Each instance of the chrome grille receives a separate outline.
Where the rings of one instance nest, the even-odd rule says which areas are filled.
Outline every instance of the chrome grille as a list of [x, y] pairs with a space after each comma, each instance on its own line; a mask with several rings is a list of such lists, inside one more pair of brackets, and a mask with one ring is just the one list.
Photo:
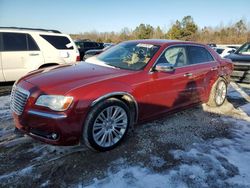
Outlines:
[[21, 115], [24, 109], [24, 108], [29, 96], [29, 92], [23, 89], [22, 88], [15, 85], [14, 85], [12, 89], [11, 95], [11, 99], [10, 106], [11, 110], [18, 115]]

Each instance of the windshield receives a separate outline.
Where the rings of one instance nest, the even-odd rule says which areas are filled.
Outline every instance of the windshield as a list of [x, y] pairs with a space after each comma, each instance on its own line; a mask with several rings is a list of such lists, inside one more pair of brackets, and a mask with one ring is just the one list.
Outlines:
[[236, 53], [238, 54], [249, 55], [250, 55], [250, 43], [246, 43], [240, 47]]
[[159, 48], [159, 46], [154, 45], [150, 44], [146, 44], [137, 42], [129, 42], [127, 43], [122, 43], [115, 46], [102, 53], [98, 56], [97, 57], [98, 60], [107, 65], [110, 66], [122, 69], [137, 70], [143, 69], [154, 55]]

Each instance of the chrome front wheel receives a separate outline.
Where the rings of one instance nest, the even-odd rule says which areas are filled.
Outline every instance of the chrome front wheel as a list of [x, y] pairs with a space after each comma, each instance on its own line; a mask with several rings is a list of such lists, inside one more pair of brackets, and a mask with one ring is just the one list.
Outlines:
[[118, 145], [122, 140], [125, 136], [128, 130], [130, 123], [130, 115], [128, 106], [124, 102], [120, 100], [115, 98], [111, 98], [106, 100], [99, 103], [90, 111], [84, 124], [83, 137], [85, 144], [92, 149], [100, 151], [106, 151], [112, 149]]
[[128, 124], [128, 117], [126, 112], [122, 107], [118, 106], [110, 106], [101, 111], [95, 120], [92, 131], [93, 137], [95, 141], [99, 146], [104, 147], [110, 147], [117, 143], [123, 136], [125, 134]]

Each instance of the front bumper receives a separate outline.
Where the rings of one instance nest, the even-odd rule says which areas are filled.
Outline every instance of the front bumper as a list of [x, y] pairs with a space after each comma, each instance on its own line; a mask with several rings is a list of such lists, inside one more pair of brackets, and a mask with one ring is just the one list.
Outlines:
[[20, 131], [36, 139], [49, 144], [56, 145], [74, 145], [78, 144], [81, 138], [82, 128], [81, 118], [74, 116], [74, 118], [69, 117], [65, 114], [58, 114], [50, 113], [34, 110], [30, 110], [19, 116], [13, 112], [13, 114], [15, 125]]
[[16, 85], [23, 89], [30, 92], [30, 95], [22, 111], [19, 115], [13, 111], [13, 116], [16, 128], [34, 138], [41, 141], [49, 144], [58, 145], [73, 145], [78, 144], [82, 136], [82, 130], [83, 124], [85, 117], [85, 111], [77, 112], [75, 111], [75, 107], [73, 104], [66, 112], [57, 112], [42, 108], [43, 109], [36, 108], [35, 102], [41, 91], [35, 86], [26, 81], [22, 81]]

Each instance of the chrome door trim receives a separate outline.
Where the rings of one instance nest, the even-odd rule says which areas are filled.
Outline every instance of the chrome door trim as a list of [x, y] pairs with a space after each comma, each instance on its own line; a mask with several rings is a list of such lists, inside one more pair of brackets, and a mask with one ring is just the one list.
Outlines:
[[150, 67], [149, 74], [152, 74], [154, 72], [153, 69], [157, 63], [159, 59], [166, 51], [167, 50], [170, 48], [175, 47], [182, 47], [193, 46], [205, 48], [211, 56], [212, 56], [213, 60], [213, 61], [206, 62], [202, 63], [187, 65], [180, 67], [178, 67], [174, 68], [177, 69], [185, 67], [193, 66], [197, 65], [210, 63], [215, 62], [217, 62], [215, 56], [214, 58], [213, 54], [211, 54], [209, 50], [206, 49], [205, 46], [197, 44], [173, 44], [175, 45], [170, 45], [162, 51], [162, 52], [158, 57], [151, 68]]

